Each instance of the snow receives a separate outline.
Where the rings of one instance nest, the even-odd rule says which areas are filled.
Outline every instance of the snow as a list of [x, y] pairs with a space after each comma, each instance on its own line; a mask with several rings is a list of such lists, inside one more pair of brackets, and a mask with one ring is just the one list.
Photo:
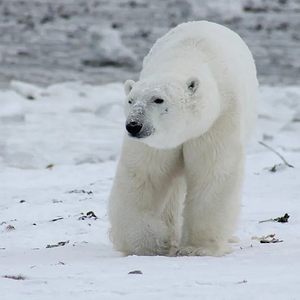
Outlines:
[[[93, 86], [77, 82], [62, 83], [40, 88], [30, 84], [14, 81], [7, 90], [0, 91], [0, 286], [0, 300], [83, 299], [226, 299], [230, 300], [251, 299], [299, 299], [300, 287], [300, 208], [299, 204], [300, 194], [299, 182], [300, 140], [299, 135], [300, 87], [275, 87], [261, 86], [260, 92], [258, 128], [256, 136], [248, 152], [245, 188], [243, 194], [242, 210], [237, 234], [242, 241], [234, 245], [235, 252], [222, 258], [204, 257], [125, 257], [114, 251], [108, 237], [107, 200], [113, 179], [122, 141], [124, 123], [123, 106], [123, 88], [121, 82], [100, 86]], [[267, 168], [282, 162], [279, 157], [266, 148], [258, 144], [257, 140], [262, 140], [284, 156], [294, 168], [284, 166], [271, 173]], [[272, 234], [284, 242], [273, 244], [262, 244], [251, 237]], [[266, 222], [262, 224], [258, 221], [281, 216], [285, 213], [290, 213], [289, 223]], [[93, 211], [98, 218], [85, 218], [88, 211]], [[70, 241], [63, 246], [50, 248], [45, 246]], [[14, 280], [3, 276], [23, 276], [25, 280]], [[140, 269], [143, 275], [127, 273]]]
[[[36, 88], [32, 85], [13, 81], [11, 85], [11, 90], [0, 92], [0, 116], [2, 129], [0, 133], [0, 155], [5, 165], [22, 168], [42, 168], [50, 164], [80, 164], [90, 162], [99, 162], [116, 159], [121, 143], [123, 133], [120, 129], [123, 124], [123, 101], [122, 97], [123, 87], [120, 83], [111, 84], [104, 86], [92, 86], [73, 83], [55, 84], [44, 89]], [[34, 101], [27, 98], [33, 97]]]
[[124, 66], [134, 66], [137, 61], [137, 57], [131, 49], [125, 46], [122, 42], [121, 37], [119, 31], [109, 28], [104, 28], [97, 26], [92, 26], [89, 30], [91, 38], [89, 49], [85, 54], [82, 60], [84, 64], [89, 65], [96, 67], [109, 65]]

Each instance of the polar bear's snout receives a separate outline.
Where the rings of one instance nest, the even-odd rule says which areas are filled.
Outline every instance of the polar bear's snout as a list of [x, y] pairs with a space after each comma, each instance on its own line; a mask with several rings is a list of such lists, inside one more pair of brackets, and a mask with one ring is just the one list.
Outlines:
[[128, 133], [129, 137], [141, 139], [141, 138], [145, 138], [150, 136], [154, 131], [154, 129], [146, 122], [144, 122], [140, 121], [142, 120], [129, 118], [126, 123], [126, 129]]
[[143, 125], [138, 122], [134, 121], [130, 121], [130, 122], [126, 124], [126, 130], [133, 136], [137, 136], [140, 132], [143, 126]]
[[146, 115], [145, 107], [139, 103], [133, 106], [127, 118], [125, 127], [128, 133], [129, 137], [133, 138], [137, 138], [139, 139], [149, 137], [154, 131], [152, 124], [152, 123], [149, 119], [149, 117], [147, 113]]

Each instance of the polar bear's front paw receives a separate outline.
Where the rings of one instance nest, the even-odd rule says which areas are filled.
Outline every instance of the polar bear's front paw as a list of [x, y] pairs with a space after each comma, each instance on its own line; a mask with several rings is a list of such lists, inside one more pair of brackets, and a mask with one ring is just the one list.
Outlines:
[[159, 255], [169, 255], [171, 251], [178, 248], [178, 242], [172, 233], [172, 230], [167, 226], [161, 222], [155, 220], [155, 222], [148, 222], [145, 226], [141, 226], [136, 230], [117, 231], [114, 229], [112, 229], [112, 240], [114, 244], [116, 250], [122, 252], [126, 255], [152, 256]]
[[217, 249], [213, 249], [206, 247], [186, 246], [181, 247], [176, 250], [176, 251], [172, 253], [172, 256], [219, 256], [223, 256], [232, 252], [232, 248], [228, 245], [228, 247], [224, 247]]
[[184, 246], [186, 247], [181, 247], [174, 253], [176, 257], [177, 256], [215, 256], [212, 250], [204, 247]]
[[239, 243], [240, 242], [240, 238], [236, 236], [233, 236], [229, 238], [228, 241], [230, 243]]
[[161, 256], [167, 255], [171, 252], [178, 247], [178, 243], [170, 238], [166, 236], [167, 237], [155, 236], [144, 238], [140, 241], [135, 242], [135, 248], [134, 246], [133, 254], [140, 255], [155, 256], [153, 255], [163, 255]]

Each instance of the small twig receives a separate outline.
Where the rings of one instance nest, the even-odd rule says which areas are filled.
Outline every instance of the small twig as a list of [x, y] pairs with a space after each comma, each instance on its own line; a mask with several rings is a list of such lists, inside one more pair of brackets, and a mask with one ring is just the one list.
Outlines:
[[26, 278], [24, 276], [20, 275], [17, 276], [13, 275], [6, 275], [2, 276], [3, 278], [17, 280], [25, 280]]
[[274, 153], [279, 157], [280, 157], [282, 161], [283, 161], [285, 165], [291, 168], [294, 168], [294, 166], [289, 164], [282, 155], [275, 150], [274, 149], [263, 142], [259, 141], [258, 143], [270, 150]]
[[274, 222], [276, 221], [272, 218], [268, 219], [259, 221], [259, 223], [270, 222]]
[[287, 223], [290, 217], [291, 216], [287, 213], [285, 213], [285, 215], [280, 217], [274, 218], [272, 218], [264, 220], [259, 221], [259, 223], [270, 222], [276, 222], [283, 223]]
[[131, 271], [128, 273], [129, 275], [134, 274], [142, 275], [143, 274], [141, 270], [133, 270], [135, 271]]
[[56, 218], [55, 218], [49, 221], [54, 222], [65, 219], [62, 217], [58, 217]]
[[59, 242], [56, 244], [49, 244], [45, 247], [48, 248], [52, 248], [64, 246], [69, 243], [69, 240], [65, 241]]

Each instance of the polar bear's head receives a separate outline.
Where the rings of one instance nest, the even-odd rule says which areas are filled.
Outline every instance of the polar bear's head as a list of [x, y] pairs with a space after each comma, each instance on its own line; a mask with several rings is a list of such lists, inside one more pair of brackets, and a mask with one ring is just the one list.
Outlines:
[[124, 85], [126, 96], [125, 110], [126, 118], [126, 129], [130, 138], [137, 139], [152, 147], [159, 148], [173, 148], [178, 146], [190, 139], [200, 136], [207, 131], [216, 119], [219, 114], [220, 108], [220, 103], [216, 86], [214, 86], [214, 81], [210, 82], [200, 81], [197, 77], [181, 78], [176, 77], [172, 79], [169, 75], [165, 80], [153, 78], [136, 82], [132, 80], [127, 80]]

